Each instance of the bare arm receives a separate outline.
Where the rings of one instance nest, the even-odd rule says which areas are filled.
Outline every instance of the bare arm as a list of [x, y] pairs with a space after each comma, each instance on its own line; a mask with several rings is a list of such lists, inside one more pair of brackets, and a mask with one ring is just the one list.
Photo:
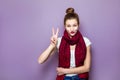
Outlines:
[[40, 55], [38, 59], [38, 63], [42, 63], [41, 64], [45, 62], [49, 57], [49, 56], [53, 54], [56, 48], [57, 41], [59, 29], [58, 28], [55, 35], [54, 29], [53, 27], [52, 32], [53, 34], [51, 38], [51, 43], [45, 51]]
[[87, 52], [86, 57], [84, 63], [84, 65], [79, 67], [71, 68], [64, 68], [58, 67], [57, 70], [58, 75], [69, 74], [78, 74], [82, 73], [89, 72], [91, 63], [91, 57], [90, 46], [87, 47]]
[[49, 56], [53, 54], [54, 50], [54, 46], [50, 44], [46, 50], [40, 55], [38, 59], [38, 63], [42, 64], [43, 63], [49, 58]]

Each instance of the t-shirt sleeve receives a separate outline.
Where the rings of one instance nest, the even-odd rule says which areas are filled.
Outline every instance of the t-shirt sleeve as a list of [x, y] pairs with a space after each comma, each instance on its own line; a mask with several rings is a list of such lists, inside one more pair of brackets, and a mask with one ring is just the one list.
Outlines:
[[57, 44], [57, 48], [58, 50], [61, 42], [62, 37], [59, 37], [58, 40]]
[[86, 37], [83, 37], [84, 40], [87, 47], [90, 45], [91, 45], [91, 41]]

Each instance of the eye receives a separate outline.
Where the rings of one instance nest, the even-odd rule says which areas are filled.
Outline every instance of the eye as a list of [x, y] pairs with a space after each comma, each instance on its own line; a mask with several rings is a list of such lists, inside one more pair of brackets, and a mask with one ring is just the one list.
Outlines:
[[73, 27], [77, 27], [79, 25], [75, 24], [74, 23]]
[[72, 27], [70, 25], [66, 25], [66, 27]]

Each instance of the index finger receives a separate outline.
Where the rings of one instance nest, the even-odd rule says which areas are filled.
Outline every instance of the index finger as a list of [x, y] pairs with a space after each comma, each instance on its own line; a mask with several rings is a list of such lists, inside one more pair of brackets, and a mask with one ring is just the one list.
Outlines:
[[53, 27], [52, 30], [52, 35], [55, 35], [55, 32]]
[[58, 27], [55, 35], [58, 36], [59, 30], [59, 29]]

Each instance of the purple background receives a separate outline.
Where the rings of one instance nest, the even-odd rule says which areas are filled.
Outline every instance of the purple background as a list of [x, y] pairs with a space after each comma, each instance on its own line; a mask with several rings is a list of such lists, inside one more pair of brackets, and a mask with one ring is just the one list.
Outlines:
[[60, 30], [59, 36], [61, 36], [64, 30], [63, 24], [63, 20], [65, 13], [66, 8], [71, 7], [75, 8], [76, 12], [79, 14], [80, 18], [81, 25], [80, 25], [83, 35], [87, 37], [91, 40], [92, 44], [92, 66], [90, 74], [90, 80], [119, 80], [120, 78], [120, 57], [119, 59], [120, 53], [120, 42], [119, 44], [120, 35], [119, 37], [120, 31], [120, 0], [0, 0], [0, 80], [55, 80], [56, 74], [57, 58], [57, 54], [56, 54], [52, 57], [48, 59], [48, 61], [43, 64], [38, 64], [37, 60], [40, 54], [41, 53], [46, 49], [50, 42], [50, 38], [52, 33], [51, 31], [52, 27], [55, 27], [55, 29], [59, 26]]

